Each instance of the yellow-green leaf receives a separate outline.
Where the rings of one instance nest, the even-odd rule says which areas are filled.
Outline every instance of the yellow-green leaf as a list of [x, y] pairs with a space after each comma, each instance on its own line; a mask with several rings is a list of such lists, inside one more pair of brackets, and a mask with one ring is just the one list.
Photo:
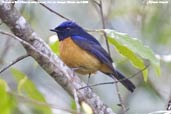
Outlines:
[[[133, 65], [137, 68], [140, 69], [144, 69], [145, 67], [143, 60], [140, 58], [138, 56], [125, 46], [121, 44], [114, 39], [115, 38], [109, 37], [108, 38], [109, 42], [114, 45], [119, 52], [119, 53], [128, 58]], [[143, 76], [145, 81], [147, 81], [147, 77], [148, 71], [146, 68], [143, 72]]]
[[76, 110], [76, 104], [74, 100], [72, 100], [71, 103], [71, 109]]
[[12, 98], [9, 94], [8, 92], [7, 94], [7, 85], [5, 81], [1, 79], [0, 80], [0, 113], [3, 114], [11, 114], [12, 108], [13, 110], [14, 99], [12, 99]]
[[24, 78], [20, 80], [17, 87], [18, 93], [22, 95], [22, 91], [21, 91], [24, 85], [27, 81], [27, 77], [25, 76], [26, 77], [22, 77]]
[[[116, 42], [125, 47], [125, 49], [127, 49], [131, 50], [131, 53], [134, 53], [135, 57], [136, 55], [136, 54], [145, 59], [149, 60], [155, 70], [158, 75], [160, 75], [160, 63], [159, 59], [157, 59], [153, 51], [148, 47], [144, 45], [137, 39], [131, 37], [124, 33], [120, 33], [113, 30], [105, 29], [105, 31], [110, 40], [110, 43], [112, 38], [115, 42]], [[147, 77], [144, 74], [144, 79], [145, 81]], [[114, 46], [116, 45], [114, 44], [113, 44]], [[126, 57], [130, 58], [127, 56], [126, 56]], [[117, 46], [116, 48], [118, 49]]]
[[[40, 90], [38, 90], [33, 82], [27, 78], [27, 75], [26, 75], [22, 72], [16, 69], [12, 68], [11, 71], [13, 75], [16, 79], [18, 83], [18, 90], [20, 93], [20, 94], [24, 93], [30, 97], [31, 98], [37, 100], [37, 101], [46, 103], [46, 101], [44, 97], [41, 92], [38, 91]], [[42, 114], [52, 114], [51, 109], [48, 107], [44, 107], [32, 104], [35, 106], [33, 107], [34, 109], [35, 110]]]
[[160, 60], [156, 57], [154, 52], [148, 47], [144, 45], [143, 45], [141, 41], [135, 38], [133, 38], [124, 33], [117, 32], [113, 30], [106, 29], [105, 31], [109, 37], [111, 37], [118, 41], [119, 43], [125, 46], [132, 51], [137, 54], [141, 57], [145, 59], [149, 60], [155, 70], [158, 76], [159, 74], [160, 76]]

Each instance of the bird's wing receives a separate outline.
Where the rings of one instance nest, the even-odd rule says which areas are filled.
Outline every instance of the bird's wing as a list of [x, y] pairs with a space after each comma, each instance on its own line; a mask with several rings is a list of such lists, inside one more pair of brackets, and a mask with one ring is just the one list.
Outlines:
[[111, 68], [113, 68], [112, 63], [113, 62], [111, 58], [108, 54], [103, 48], [98, 41], [93, 39], [94, 40], [90, 39], [84, 37], [73, 35], [75, 36], [71, 36], [72, 40], [81, 48], [85, 50], [94, 56], [98, 58], [98, 60], [107, 65]]

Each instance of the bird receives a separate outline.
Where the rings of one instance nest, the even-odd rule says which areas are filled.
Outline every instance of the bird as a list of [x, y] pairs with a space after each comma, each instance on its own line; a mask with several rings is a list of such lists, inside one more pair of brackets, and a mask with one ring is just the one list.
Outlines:
[[69, 21], [65, 21], [60, 24], [55, 28], [54, 29], [50, 29], [50, 31], [57, 33], [57, 34], [59, 41], [59, 56], [66, 65], [71, 68], [75, 69], [74, 71], [80, 74], [86, 75], [87, 74], [92, 74], [98, 71], [99, 71], [105, 74], [115, 80], [116, 79], [122, 83], [131, 93], [135, 90], [135, 86], [130, 80], [126, 79], [124, 75], [120, 72], [114, 68], [112, 59], [107, 52], [101, 45], [95, 37], [88, 33], [80, 26], [75, 22], [70, 20]]

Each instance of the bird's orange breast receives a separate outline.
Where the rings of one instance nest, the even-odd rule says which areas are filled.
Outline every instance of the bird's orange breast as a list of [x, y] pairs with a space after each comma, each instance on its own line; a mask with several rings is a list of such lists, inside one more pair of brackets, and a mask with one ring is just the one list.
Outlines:
[[75, 71], [81, 74], [86, 74], [93, 73], [100, 69], [101, 65], [101, 63], [97, 58], [86, 51], [82, 49], [74, 43], [72, 39], [70, 38], [66, 38], [66, 39], [60, 42], [60, 46], [59, 50], [60, 48], [60, 57], [63, 61], [66, 64], [70, 67], [76, 69]]
[[112, 69], [109, 68], [105, 63], [101, 63], [97, 58], [88, 52], [82, 49], [77, 45], [73, 42], [73, 41], [70, 37], [60, 42], [60, 47], [59, 49], [60, 53], [60, 57], [66, 65], [67, 65], [71, 68], [77, 69], [75, 71], [81, 74], [87, 74], [94, 73], [99, 70], [100, 71], [104, 73], [111, 73], [113, 72]]

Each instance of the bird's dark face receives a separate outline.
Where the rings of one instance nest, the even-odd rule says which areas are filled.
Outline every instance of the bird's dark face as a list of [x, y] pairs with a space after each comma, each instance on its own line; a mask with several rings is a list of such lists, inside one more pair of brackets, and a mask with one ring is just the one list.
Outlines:
[[50, 29], [50, 31], [56, 32], [58, 36], [59, 40], [59, 41], [64, 40], [64, 39], [73, 35], [77, 35], [78, 32], [79, 34], [80, 29], [83, 29], [81, 27], [74, 22], [72, 21], [66, 21], [62, 23], [54, 29]]

